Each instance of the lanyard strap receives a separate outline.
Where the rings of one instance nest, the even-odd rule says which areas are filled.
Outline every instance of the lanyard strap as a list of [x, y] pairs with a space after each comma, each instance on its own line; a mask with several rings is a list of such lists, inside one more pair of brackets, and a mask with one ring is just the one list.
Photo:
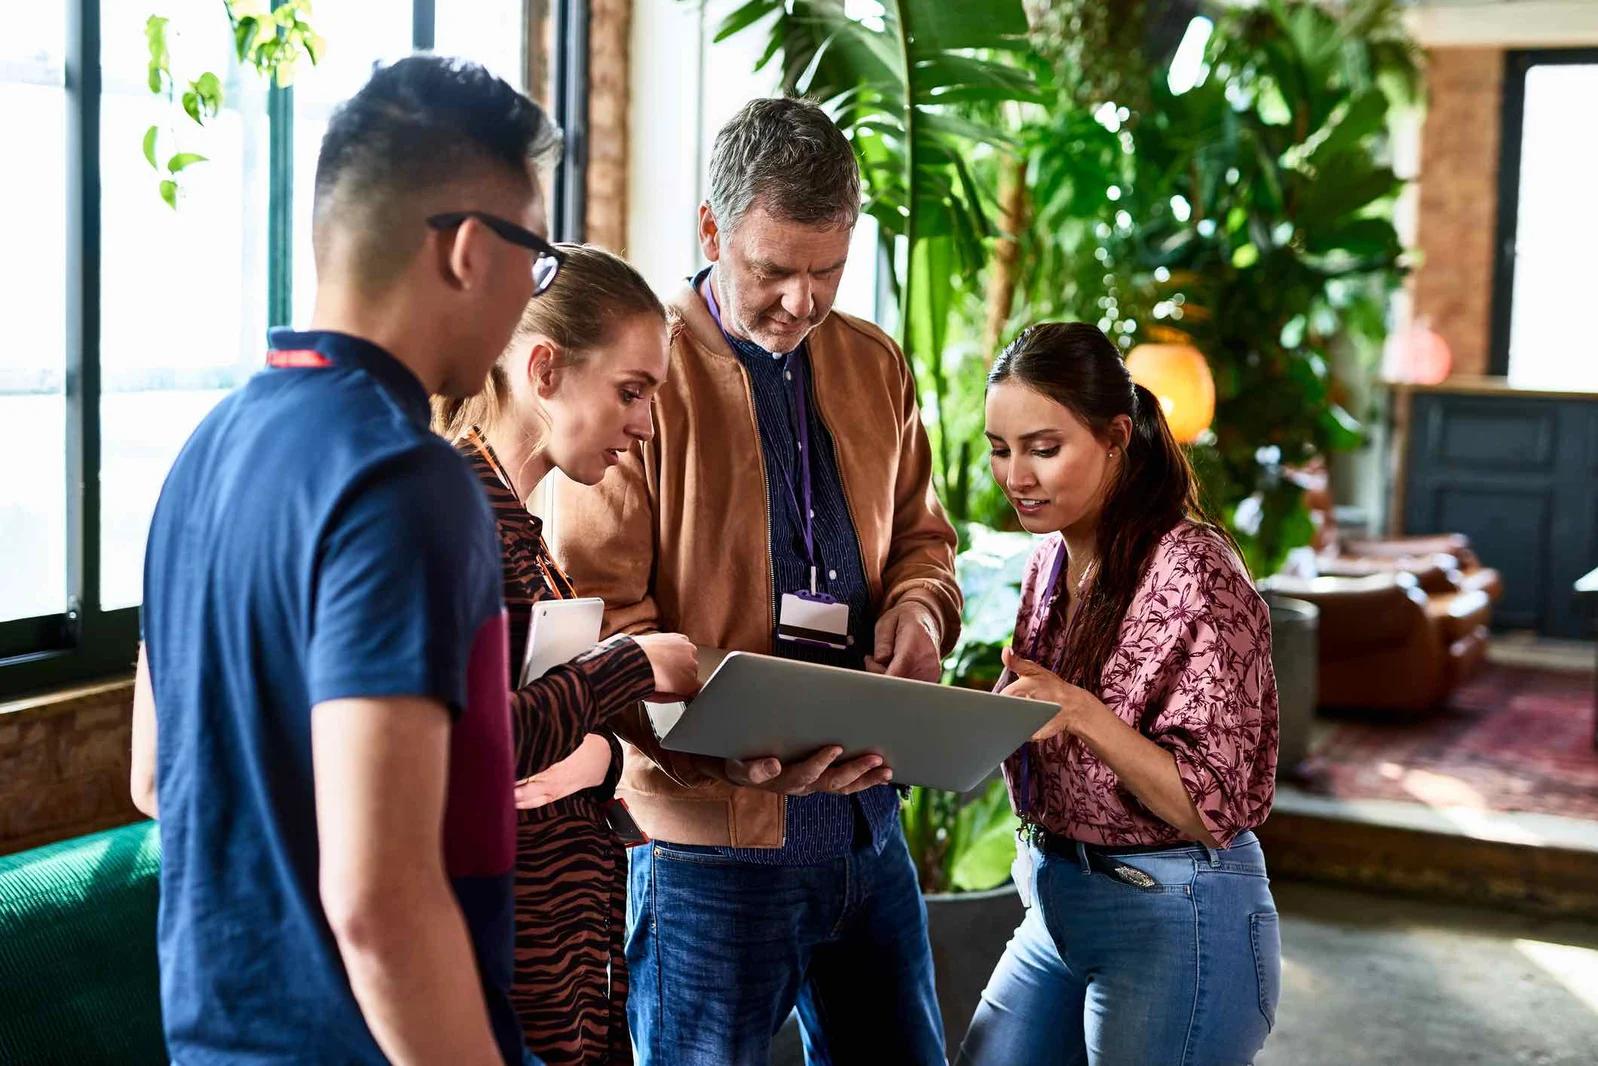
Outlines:
[[[1039, 603], [1042, 618], [1038, 618], [1038, 610], [1034, 610], [1034, 628], [1027, 644], [1026, 657], [1037, 663], [1048, 619], [1052, 612], [1054, 597], [1067, 552], [1062, 544], [1055, 557], [1048, 580]], [[1017, 751], [1018, 771], [1017, 806], [1019, 815], [1024, 819], [1031, 809], [1031, 740], [1023, 742]]]
[[[800, 482], [797, 489], [785, 465], [780, 470], [789, 501], [802, 528], [805, 559], [810, 575], [810, 592], [816, 593], [819, 562], [815, 546], [807, 391], [804, 378], [805, 368], [802, 344], [799, 349], [782, 356], [785, 380], [790, 384], [790, 426], [796, 440]], [[714, 290], [712, 270], [706, 274], [700, 288], [708, 309], [730, 347], [737, 351], [739, 341], [726, 331]]]
[[796, 493], [792, 479], [785, 466], [782, 470], [784, 483], [802, 526], [806, 560], [810, 573], [810, 592], [816, 592], [818, 563], [813, 525], [812, 487], [808, 414], [808, 396], [804, 381], [805, 367], [801, 349], [784, 356], [784, 373], [791, 386], [791, 412], [797, 447], [797, 457], [800, 479], [800, 492]]
[[1041, 619], [1036, 618], [1038, 611], [1034, 611], [1035, 625], [1027, 645], [1027, 658], [1037, 662], [1047, 621], [1052, 611], [1054, 597], [1067, 552], [1062, 544], [1055, 558], [1039, 604]]

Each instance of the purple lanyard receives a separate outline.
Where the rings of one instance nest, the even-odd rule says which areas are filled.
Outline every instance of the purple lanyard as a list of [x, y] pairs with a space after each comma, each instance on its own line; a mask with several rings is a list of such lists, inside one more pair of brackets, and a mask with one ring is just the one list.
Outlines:
[[[784, 375], [791, 387], [791, 426], [796, 438], [800, 484], [797, 489], [786, 467], [780, 470], [789, 500], [802, 527], [806, 561], [810, 576], [810, 592], [816, 592], [818, 564], [814, 538], [807, 395], [804, 378], [805, 368], [802, 348], [778, 357], [784, 362]], [[736, 340], [725, 330], [711, 281], [708, 274], [701, 290], [711, 315], [731, 347]]]
[[[1037, 663], [1048, 618], [1052, 613], [1054, 596], [1066, 555], [1063, 543], [1056, 555], [1040, 604], [1042, 609], [1042, 621], [1036, 625], [1027, 643], [1026, 657]], [[1031, 740], [1022, 743], [1016, 754], [1019, 760], [1017, 799], [1018, 813], [1024, 821], [1031, 809], [1030, 772], [1030, 758]]]

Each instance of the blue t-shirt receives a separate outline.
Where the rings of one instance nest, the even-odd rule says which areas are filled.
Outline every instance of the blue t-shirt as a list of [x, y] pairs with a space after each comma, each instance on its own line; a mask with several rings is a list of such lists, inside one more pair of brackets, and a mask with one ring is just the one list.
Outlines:
[[444, 860], [471, 936], [493, 1026], [507, 1063], [522, 1062], [521, 1040], [508, 997], [512, 968], [513, 774], [500, 565], [494, 523], [480, 488], [456, 450], [428, 431], [428, 399], [416, 377], [379, 347], [348, 335], [275, 330], [269, 366], [217, 406], [186, 443], [166, 480], [153, 517], [146, 559], [142, 625], [156, 704], [158, 797], [163, 854], [159, 922], [162, 1004], [169, 1051], [179, 1063], [384, 1063], [354, 998], [320, 901], [310, 727], [312, 706], [339, 697], [423, 696], [445, 702], [453, 716]]

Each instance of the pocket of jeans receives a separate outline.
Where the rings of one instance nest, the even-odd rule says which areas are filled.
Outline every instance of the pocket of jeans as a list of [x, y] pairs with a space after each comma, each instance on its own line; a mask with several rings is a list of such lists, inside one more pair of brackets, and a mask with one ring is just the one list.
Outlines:
[[743, 861], [716, 850], [708, 850], [689, 849], [656, 841], [652, 843], [655, 859], [714, 866], [731, 866], [744, 865]]
[[1250, 934], [1256, 971], [1259, 1008], [1267, 1024], [1268, 1031], [1273, 1029], [1281, 990], [1281, 952], [1279, 918], [1276, 912], [1258, 912], [1250, 915]]

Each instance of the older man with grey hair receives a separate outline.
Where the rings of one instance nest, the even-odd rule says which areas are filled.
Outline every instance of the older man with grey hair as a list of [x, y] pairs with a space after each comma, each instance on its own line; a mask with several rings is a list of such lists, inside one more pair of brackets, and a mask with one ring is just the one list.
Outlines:
[[[605, 599], [609, 631], [679, 630], [700, 644], [933, 681], [958, 631], [960, 598], [953, 571], [955, 536], [930, 487], [930, 455], [905, 357], [892, 340], [872, 324], [832, 310], [860, 206], [858, 166], [846, 138], [820, 109], [804, 100], [774, 99], [749, 102], [719, 133], [712, 153], [710, 198], [699, 206], [699, 243], [709, 263], [672, 302], [671, 373], [656, 402], [654, 439], [623, 458], [620, 470], [592, 489], [567, 488], [558, 503], [559, 551], [578, 586]], [[642, 709], [621, 731], [629, 744], [620, 788], [653, 842], [632, 852], [627, 957], [632, 979], [629, 1013], [640, 1062], [676, 1065], [766, 1063], [773, 1034], [797, 1004], [810, 1062], [943, 1064], [944, 1052], [921, 896], [900, 827], [892, 771], [875, 756], [844, 760], [835, 746], [786, 765], [775, 759], [715, 760], [662, 750]]]

